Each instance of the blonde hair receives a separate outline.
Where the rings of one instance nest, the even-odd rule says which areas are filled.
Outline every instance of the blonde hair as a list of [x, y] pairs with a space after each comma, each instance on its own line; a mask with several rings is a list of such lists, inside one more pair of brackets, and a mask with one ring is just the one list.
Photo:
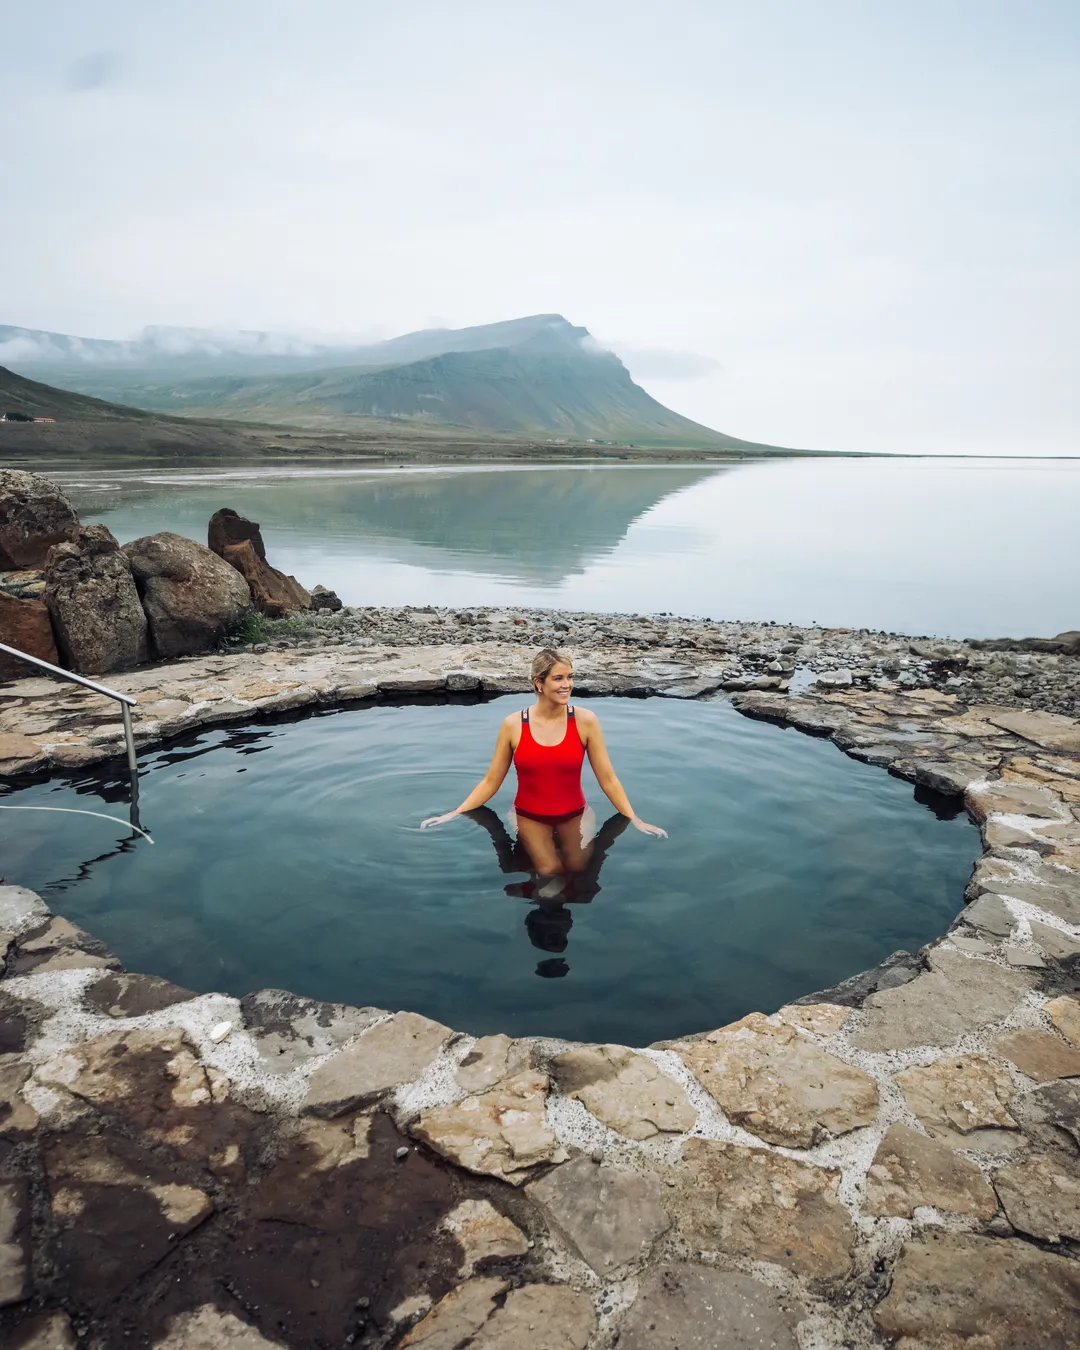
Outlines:
[[566, 664], [573, 669], [573, 661], [569, 654], [558, 649], [546, 648], [536, 654], [531, 664], [531, 676], [534, 689], [537, 683], [543, 683], [549, 675], [556, 664]]

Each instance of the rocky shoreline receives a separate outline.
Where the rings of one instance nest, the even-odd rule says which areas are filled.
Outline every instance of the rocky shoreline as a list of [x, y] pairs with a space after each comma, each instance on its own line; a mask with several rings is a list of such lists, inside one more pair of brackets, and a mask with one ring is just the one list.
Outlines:
[[[467, 1036], [414, 1013], [318, 1004], [285, 992], [192, 995], [150, 975], [127, 974], [104, 948], [19, 887], [0, 887], [0, 1033], [0, 1342], [20, 1350], [398, 1348], [433, 1350], [720, 1350], [832, 1350], [899, 1344], [905, 1350], [1066, 1350], [1080, 1339], [1080, 659], [1062, 652], [993, 652], [965, 643], [781, 626], [519, 610], [349, 609], [289, 619], [272, 642], [116, 673], [106, 681], [136, 697], [136, 739], [145, 746], [207, 726], [307, 707], [527, 690], [527, 657], [539, 645], [567, 646], [576, 659], [580, 695], [729, 696], [742, 713], [829, 738], [845, 753], [965, 802], [984, 844], [951, 930], [936, 942], [777, 1011], [645, 1049]], [[0, 687], [0, 775], [64, 772], [119, 753], [120, 728], [108, 699], [33, 677]]]

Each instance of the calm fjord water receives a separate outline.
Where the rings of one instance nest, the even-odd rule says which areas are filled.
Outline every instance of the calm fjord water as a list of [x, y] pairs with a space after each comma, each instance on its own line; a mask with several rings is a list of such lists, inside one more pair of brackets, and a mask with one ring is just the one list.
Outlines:
[[[743, 718], [725, 701], [596, 700], [615, 764], [639, 812], [670, 830], [669, 840], [649, 839], [612, 814], [587, 769], [586, 789], [600, 826], [593, 876], [570, 903], [535, 903], [503, 821], [513, 794], [513, 773], [484, 816], [421, 833], [418, 821], [457, 803], [486, 767], [499, 721], [522, 701], [514, 696], [468, 706], [377, 707], [213, 732], [144, 756], [142, 814], [155, 846], [101, 820], [47, 813], [5, 814], [4, 871], [107, 943], [130, 969], [153, 972], [196, 990], [248, 991], [269, 985], [328, 1000], [412, 1009], [473, 1033], [543, 1034], [637, 1044], [721, 1025], [754, 1009], [768, 1010], [873, 965], [898, 948], [914, 949], [944, 930], [958, 908], [979, 838], [964, 816], [944, 820], [914, 799], [910, 785], [846, 758], [831, 744]], [[88, 774], [70, 783], [40, 783], [5, 794], [4, 805], [64, 806], [125, 815], [126, 783]]]
[[208, 517], [226, 505], [261, 522], [272, 562], [309, 585], [322, 582], [353, 604], [527, 605], [810, 623], [946, 636], [1048, 635], [1078, 626], [1080, 462], [1027, 460], [798, 459], [731, 465], [476, 466], [390, 469], [240, 469], [214, 477], [212, 470], [183, 473], [104, 472], [61, 474], [85, 520], [104, 521], [122, 541], [167, 528], [204, 540]]

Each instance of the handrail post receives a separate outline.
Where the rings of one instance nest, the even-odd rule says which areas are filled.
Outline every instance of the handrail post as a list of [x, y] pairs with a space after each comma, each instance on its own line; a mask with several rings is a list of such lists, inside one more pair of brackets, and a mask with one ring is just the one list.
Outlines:
[[133, 776], [137, 773], [137, 759], [131, 717], [130, 706], [126, 703], [120, 703], [126, 743], [128, 767]]

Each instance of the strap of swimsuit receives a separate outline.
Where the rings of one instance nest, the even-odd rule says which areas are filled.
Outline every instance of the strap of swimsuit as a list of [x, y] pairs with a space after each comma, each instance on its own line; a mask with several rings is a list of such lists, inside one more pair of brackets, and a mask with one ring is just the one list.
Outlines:
[[568, 705], [568, 717], [575, 718], [575, 707]]
[[529, 723], [529, 709], [524, 709], [521, 714], [523, 723]]

